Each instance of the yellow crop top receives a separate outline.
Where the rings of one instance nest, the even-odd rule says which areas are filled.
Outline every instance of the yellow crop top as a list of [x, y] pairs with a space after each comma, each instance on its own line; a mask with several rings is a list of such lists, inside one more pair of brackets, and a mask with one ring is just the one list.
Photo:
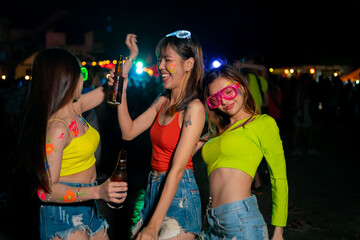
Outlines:
[[[74, 138], [71, 141], [65, 148], [63, 151], [63, 154], [61, 167], [60, 176], [66, 176], [78, 173], [88, 169], [94, 165], [96, 161], [95, 156], [95, 152], [97, 148], [100, 138], [99, 133], [89, 124], [84, 120], [89, 127], [87, 131], [84, 135]], [[66, 122], [60, 119], [50, 119], [53, 120], [58, 120], [63, 121], [67, 126]]]
[[248, 174], [253, 178], [260, 163], [264, 156], [269, 169], [272, 193], [273, 206], [271, 223], [275, 226], [286, 226], [288, 205], [288, 187], [286, 171], [286, 165], [282, 143], [277, 125], [274, 119], [266, 114], [254, 116], [254, 120], [242, 127], [235, 128], [248, 119], [240, 120], [234, 124], [222, 134], [209, 140], [202, 148], [202, 157], [207, 166], [209, 175], [214, 170], [218, 168], [233, 168], [238, 169]]

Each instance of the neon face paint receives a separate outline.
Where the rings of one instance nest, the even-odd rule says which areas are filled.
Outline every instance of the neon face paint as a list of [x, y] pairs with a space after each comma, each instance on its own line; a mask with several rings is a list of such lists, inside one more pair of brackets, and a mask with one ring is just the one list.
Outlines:
[[177, 72], [176, 65], [175, 66], [176, 62], [174, 60], [168, 67], [168, 71], [173, 74]]
[[79, 133], [79, 130], [76, 122], [74, 119], [74, 122], [73, 120], [69, 126], [69, 129], [75, 137], [77, 137]]

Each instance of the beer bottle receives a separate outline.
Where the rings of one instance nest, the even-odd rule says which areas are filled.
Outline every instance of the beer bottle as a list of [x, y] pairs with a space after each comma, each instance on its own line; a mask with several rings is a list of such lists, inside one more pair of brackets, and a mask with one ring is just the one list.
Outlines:
[[123, 75], [123, 68], [124, 64], [123, 61], [123, 57], [124, 56], [120, 55], [115, 69], [114, 76], [114, 83], [112, 87], [110, 89], [110, 93], [108, 99], [108, 103], [110, 104], [117, 105], [121, 104], [122, 93], [123, 89], [123, 84], [124, 80]]
[[[127, 158], [127, 151], [123, 149], [120, 151], [116, 167], [112, 174], [110, 178], [111, 181], [118, 182], [126, 182], [127, 180], [127, 172], [126, 168]], [[107, 204], [110, 208], [119, 209], [123, 207], [123, 203], [120, 204], [109, 202]]]

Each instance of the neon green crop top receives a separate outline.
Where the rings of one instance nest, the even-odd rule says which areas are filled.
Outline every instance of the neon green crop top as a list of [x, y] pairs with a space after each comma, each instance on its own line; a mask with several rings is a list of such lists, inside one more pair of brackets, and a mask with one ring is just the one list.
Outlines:
[[253, 121], [248, 123], [243, 127], [235, 128], [248, 119], [240, 120], [234, 124], [221, 135], [211, 139], [202, 147], [202, 157], [207, 166], [209, 175], [214, 170], [218, 168], [233, 168], [238, 169], [248, 174], [253, 178], [260, 163], [263, 157], [265, 157], [269, 169], [272, 193], [272, 200], [273, 204], [271, 224], [275, 226], [286, 226], [288, 205], [288, 186], [286, 172], [286, 165], [282, 143], [277, 125], [274, 119], [265, 114], [255, 116]]

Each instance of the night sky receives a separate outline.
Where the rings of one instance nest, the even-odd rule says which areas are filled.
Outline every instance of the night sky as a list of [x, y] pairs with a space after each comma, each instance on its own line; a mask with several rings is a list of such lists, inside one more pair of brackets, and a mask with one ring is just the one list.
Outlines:
[[97, 37], [96, 41], [102, 41], [108, 54], [126, 51], [124, 40], [127, 33], [131, 32], [138, 35], [138, 43], [140, 50], [140, 56], [145, 57], [148, 53], [153, 54], [157, 42], [168, 33], [180, 29], [190, 30], [200, 41], [203, 46], [205, 61], [215, 57], [220, 57], [229, 62], [243, 57], [246, 53], [254, 51], [264, 53], [266, 65], [310, 64], [345, 64], [360, 65], [360, 50], [358, 37], [360, 1], [344, 1], [317, 3], [321, 1], [267, 1], [263, 0], [235, 1], [224, 0], [199, 2], [194, 0], [162, 1], [70, 1], [63, 1], [28, 1], [20, 6], [18, 1], [7, 2], [1, 8], [0, 16], [10, 20], [13, 27], [33, 27], [57, 13], [64, 11], [69, 16], [69, 20], [63, 22], [61, 27], [71, 34], [79, 29], [94, 29], [101, 33]]

